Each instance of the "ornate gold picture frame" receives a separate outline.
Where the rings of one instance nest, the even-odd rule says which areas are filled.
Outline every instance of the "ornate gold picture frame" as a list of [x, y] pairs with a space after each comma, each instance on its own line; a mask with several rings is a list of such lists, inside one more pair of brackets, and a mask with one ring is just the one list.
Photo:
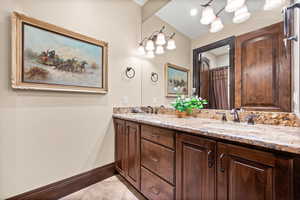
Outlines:
[[167, 97], [176, 97], [178, 93], [179, 94], [183, 95], [187, 95], [189, 94], [190, 86], [189, 80], [190, 78], [189, 70], [183, 67], [178, 66], [170, 63], [166, 63], [165, 66], [165, 93]]
[[65, 29], [18, 13], [14, 12], [11, 19], [12, 21], [12, 86], [14, 89], [37, 90], [75, 92], [96, 93], [106, 94], [108, 90], [107, 78], [108, 76], [108, 43], [91, 38]]

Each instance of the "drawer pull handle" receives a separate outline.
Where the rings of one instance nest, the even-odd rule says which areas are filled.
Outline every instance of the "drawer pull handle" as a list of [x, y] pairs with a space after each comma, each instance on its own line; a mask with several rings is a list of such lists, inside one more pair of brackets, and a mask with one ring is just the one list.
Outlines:
[[221, 154], [219, 160], [220, 158], [220, 170], [221, 172], [225, 172], [225, 168], [223, 166], [223, 160], [225, 156], [225, 154], [223, 153]]
[[210, 150], [208, 152], [208, 167], [211, 168], [214, 166], [214, 157], [213, 152], [214, 151]]
[[159, 159], [154, 157], [150, 157], [150, 161], [151, 160], [154, 162], [159, 162]]
[[159, 195], [160, 194], [160, 190], [158, 189], [154, 186], [152, 186], [151, 189], [152, 193], [156, 194], [154, 195]]
[[154, 134], [153, 134], [150, 136], [153, 138], [158, 138], [156, 139], [160, 138], [160, 135]]

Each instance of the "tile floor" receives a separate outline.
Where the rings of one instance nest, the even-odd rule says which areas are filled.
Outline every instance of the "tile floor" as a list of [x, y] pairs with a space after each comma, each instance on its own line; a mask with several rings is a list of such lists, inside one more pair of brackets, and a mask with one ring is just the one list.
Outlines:
[[146, 200], [142, 196], [133, 189], [129, 184], [125, 183], [123, 179], [119, 176], [113, 176], [103, 181], [90, 186], [90, 187], [81, 190], [70, 195], [60, 199], [61, 200]]

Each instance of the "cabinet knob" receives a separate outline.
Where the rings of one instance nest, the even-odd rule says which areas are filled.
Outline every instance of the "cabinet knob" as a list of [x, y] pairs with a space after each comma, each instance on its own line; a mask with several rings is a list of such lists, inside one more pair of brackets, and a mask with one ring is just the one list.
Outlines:
[[159, 159], [154, 157], [150, 157], [150, 161], [151, 160], [154, 162], [159, 162]]
[[156, 134], [152, 133], [154, 134], [151, 134], [152, 139], [153, 138], [158, 138], [156, 139], [160, 138], [160, 135]]
[[156, 194], [154, 195], [159, 195], [160, 193], [160, 189], [158, 189], [154, 186], [152, 186], [151, 189], [152, 193]]

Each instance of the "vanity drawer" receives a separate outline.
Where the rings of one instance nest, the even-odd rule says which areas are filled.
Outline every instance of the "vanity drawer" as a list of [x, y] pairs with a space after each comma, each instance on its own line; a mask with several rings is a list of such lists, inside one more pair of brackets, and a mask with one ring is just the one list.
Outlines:
[[173, 149], [175, 148], [175, 132], [171, 130], [160, 128], [150, 126], [146, 125], [142, 125], [141, 130], [141, 137], [149, 140], [163, 145]]
[[155, 173], [167, 181], [173, 184], [174, 184], [175, 180], [174, 175], [175, 171], [174, 170], [174, 165], [175, 155], [174, 151], [162, 146], [143, 139], [141, 141], [141, 162], [142, 166], [146, 167], [146, 168]]
[[174, 187], [169, 184], [161, 179], [157, 176], [153, 174], [148, 170], [142, 167], [141, 168], [141, 192], [150, 200], [173, 200], [174, 198], [174, 191], [175, 191]]

